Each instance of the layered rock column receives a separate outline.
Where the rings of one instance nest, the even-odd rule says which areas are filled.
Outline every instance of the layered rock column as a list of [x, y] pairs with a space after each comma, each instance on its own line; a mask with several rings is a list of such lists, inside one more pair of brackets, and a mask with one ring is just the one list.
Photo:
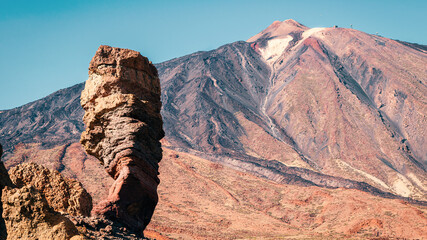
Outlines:
[[81, 96], [81, 104], [85, 111], [83, 120], [86, 125], [86, 131], [82, 133], [81, 142], [87, 153], [98, 158], [104, 166], [109, 175], [115, 179], [114, 183], [109, 192], [109, 196], [92, 210], [92, 214], [105, 217], [111, 220], [120, 222], [138, 232], [144, 230], [151, 218], [158, 200], [157, 187], [159, 183], [158, 173], [158, 164], [162, 157], [162, 152], [160, 140], [164, 135], [162, 119], [160, 112], [161, 107], [160, 94], [160, 83], [156, 68], [144, 57], [138, 52], [126, 49], [114, 48], [107, 46], [100, 46], [90, 64], [89, 71], [89, 77]]

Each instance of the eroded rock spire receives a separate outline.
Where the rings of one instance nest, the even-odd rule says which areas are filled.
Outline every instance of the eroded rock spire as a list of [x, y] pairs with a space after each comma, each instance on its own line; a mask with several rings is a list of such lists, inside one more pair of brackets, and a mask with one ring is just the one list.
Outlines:
[[162, 152], [160, 140], [164, 135], [162, 119], [160, 112], [161, 107], [160, 94], [160, 83], [156, 68], [144, 57], [138, 52], [126, 49], [115, 48], [107, 46], [100, 46], [90, 64], [89, 71], [89, 77], [81, 96], [81, 104], [85, 111], [83, 120], [86, 125], [86, 131], [82, 133], [81, 142], [87, 153], [96, 157], [100, 160], [109, 174], [115, 181], [109, 192], [109, 196], [92, 210], [92, 214], [104, 216], [109, 219], [120, 222], [137, 231], [142, 231], [149, 222], [158, 200], [157, 187], [159, 183], [158, 172], [158, 163], [162, 157]]

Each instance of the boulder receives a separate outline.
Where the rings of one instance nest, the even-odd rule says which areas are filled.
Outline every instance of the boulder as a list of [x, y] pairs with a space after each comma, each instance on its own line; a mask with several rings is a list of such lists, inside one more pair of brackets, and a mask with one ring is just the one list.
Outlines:
[[16, 186], [20, 188], [28, 185], [33, 187], [45, 197], [47, 202], [55, 211], [67, 213], [74, 216], [89, 216], [92, 209], [92, 199], [88, 192], [83, 187], [80, 182], [73, 179], [64, 178], [59, 172], [54, 170], [52, 171], [43, 166], [33, 163], [24, 163], [10, 169], [9, 174], [12, 181]]
[[57, 239], [55, 240], [82, 239], [81, 235], [78, 239], [78, 232], [75, 226], [69, 219], [54, 211], [48, 204], [45, 198], [36, 189], [31, 186], [25, 186], [21, 188], [15, 188], [5, 187], [2, 194], [3, 212], [3, 217], [5, 221], [7, 229], [7, 240], [18, 239], [24, 240], [37, 239]]

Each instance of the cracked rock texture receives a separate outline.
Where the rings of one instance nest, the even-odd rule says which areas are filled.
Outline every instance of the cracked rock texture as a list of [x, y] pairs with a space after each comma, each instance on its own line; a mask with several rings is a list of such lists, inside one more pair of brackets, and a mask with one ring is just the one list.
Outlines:
[[48, 204], [56, 211], [61, 212], [65, 212], [71, 215], [76, 216], [80, 215], [89, 216], [92, 208], [92, 199], [88, 192], [82, 187], [81, 183], [75, 180], [62, 177], [58, 171], [52, 171], [40, 165], [33, 163], [25, 163], [10, 169], [9, 174], [12, 181], [16, 186], [20, 188], [27, 185], [31, 186], [41, 193], [45, 197]]
[[7, 187], [3, 190], [2, 199], [4, 211], [3, 212], [3, 218], [5, 219], [7, 230], [7, 239], [65, 239], [73, 239], [71, 240], [84, 239], [82, 236], [78, 236], [78, 231], [72, 222], [67, 218], [52, 209], [44, 197], [35, 189], [31, 186], [25, 186], [21, 188], [13, 188]]
[[109, 175], [115, 180], [107, 198], [94, 207], [92, 213], [97, 216], [103, 216], [111, 220], [120, 222], [137, 232], [141, 233], [149, 222], [158, 201], [157, 188], [159, 183], [158, 172], [158, 163], [162, 157], [162, 152], [160, 140], [164, 135], [162, 127], [160, 92], [160, 83], [156, 68], [144, 57], [138, 52], [126, 49], [114, 48], [107, 46], [100, 46], [90, 64], [89, 71], [89, 77], [81, 96], [81, 104], [85, 112], [83, 120], [86, 125], [86, 130], [82, 133], [81, 142], [87, 153], [94, 156], [100, 160]]

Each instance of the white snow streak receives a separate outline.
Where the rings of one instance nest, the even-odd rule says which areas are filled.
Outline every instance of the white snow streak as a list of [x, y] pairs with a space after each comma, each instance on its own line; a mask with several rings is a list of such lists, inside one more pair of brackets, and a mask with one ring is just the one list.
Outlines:
[[276, 38], [268, 41], [266, 47], [260, 49], [261, 54], [266, 61], [270, 64], [273, 63], [280, 57], [287, 47], [289, 43], [293, 38], [289, 35], [284, 38]]
[[301, 44], [308, 38], [314, 34], [319, 32], [325, 29], [326, 28], [312, 28], [307, 30], [302, 33], [302, 37], [303, 37], [299, 42], [294, 48], [296, 48]]
[[309, 29], [305, 31], [304, 31], [302, 35], [303, 39], [304, 40], [314, 34], [325, 29], [326, 28], [313, 28]]

